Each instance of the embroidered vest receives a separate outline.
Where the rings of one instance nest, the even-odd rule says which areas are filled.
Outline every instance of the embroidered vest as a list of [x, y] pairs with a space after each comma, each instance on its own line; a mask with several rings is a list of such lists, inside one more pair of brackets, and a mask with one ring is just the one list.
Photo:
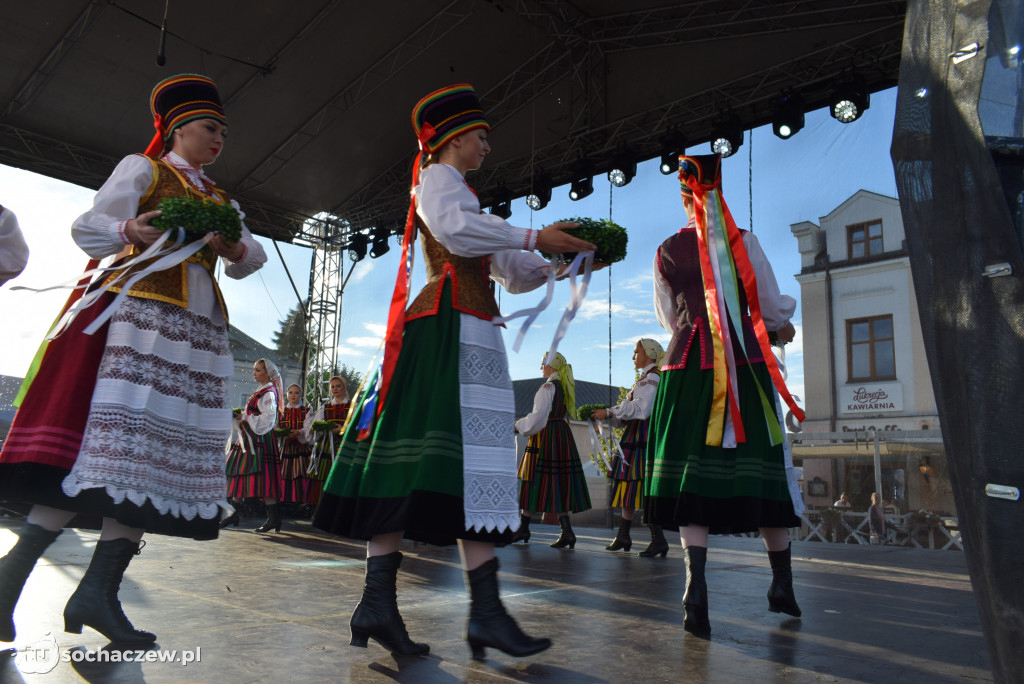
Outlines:
[[550, 383], [555, 387], [555, 391], [552, 402], [552, 407], [548, 419], [549, 421], [558, 420], [565, 420], [568, 412], [564, 397], [564, 392], [560, 384], [557, 380]]
[[[663, 370], [685, 367], [693, 342], [696, 337], [702, 370], [714, 368], [712, 342], [701, 271], [696, 228], [685, 228], [663, 242], [657, 253], [658, 268], [671, 287], [677, 316], [676, 328], [661, 366]], [[751, 361], [764, 361], [749, 315], [744, 291], [740, 287], [739, 300], [742, 311], [742, 324], [745, 343]], [[730, 333], [737, 365], [746, 364], [735, 331], [730, 322]]]
[[500, 314], [495, 300], [493, 285], [490, 279], [490, 257], [464, 257], [453, 254], [435, 239], [422, 221], [417, 217], [417, 226], [420, 233], [421, 248], [425, 258], [428, 282], [407, 309], [406, 320], [437, 314], [446, 277], [451, 279], [452, 287], [452, 308], [489, 321]]
[[305, 418], [308, 412], [308, 408], [304, 406], [297, 407], [286, 407], [282, 415], [279, 419], [278, 428], [289, 428], [294, 431], [298, 431], [302, 429]]
[[[199, 263], [210, 272], [213, 290], [226, 321], [228, 317], [227, 308], [213, 272], [218, 255], [205, 246], [201, 251], [175, 267], [151, 274], [133, 285], [129, 291], [128, 296], [155, 300], [170, 303], [184, 308], [188, 308], [187, 263]], [[213, 188], [211, 194], [205, 195], [193, 186], [174, 168], [162, 160], [156, 160], [147, 156], [153, 170], [153, 179], [149, 188], [140, 201], [138, 214], [155, 210], [164, 198], [183, 196], [211, 199], [220, 202], [226, 202], [228, 198], [223, 191]], [[107, 277], [106, 283], [121, 275], [122, 271], [118, 271]], [[132, 246], [131, 257], [141, 253], [137, 246]], [[119, 286], [113, 286], [108, 291], [118, 293], [123, 289]], [[132, 270], [139, 270], [150, 262], [145, 262]]]
[[343, 404], [331, 404], [329, 403], [324, 406], [324, 411], [323, 420], [328, 421], [342, 423], [347, 416], [352, 403], [348, 402]]

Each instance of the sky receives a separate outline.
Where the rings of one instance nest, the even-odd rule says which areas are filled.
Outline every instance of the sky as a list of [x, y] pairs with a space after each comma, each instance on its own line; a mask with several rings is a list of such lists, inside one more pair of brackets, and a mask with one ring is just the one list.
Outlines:
[[[807, 113], [805, 128], [786, 141], [773, 136], [770, 125], [746, 132], [737, 154], [723, 161], [723, 194], [739, 227], [752, 227], [772, 265], [782, 292], [800, 300], [799, 283], [800, 258], [790, 225], [823, 217], [860, 189], [896, 197], [895, 177], [889, 154], [895, 109], [895, 88], [871, 95], [871, 106], [857, 122], [842, 125], [822, 109]], [[653, 258], [659, 244], [686, 223], [676, 175], [661, 175], [656, 159], [639, 165], [636, 177], [623, 188], [613, 188], [603, 175], [594, 178], [594, 194], [575, 203], [568, 198], [568, 186], [556, 188], [546, 209], [533, 213], [521, 198], [513, 202], [510, 224], [536, 228], [570, 217], [610, 218], [627, 229], [629, 239], [627, 259], [594, 274], [585, 300], [559, 347], [573, 367], [576, 379], [631, 387], [634, 377], [631, 352], [638, 338], [651, 336], [667, 346], [669, 336], [658, 324], [653, 311]], [[0, 307], [5, 323], [5, 350], [0, 356], [0, 375], [23, 376], [39, 343], [67, 297], [67, 292], [39, 293], [12, 290], [12, 286], [47, 287], [80, 274], [88, 259], [69, 237], [72, 221], [91, 206], [93, 191], [0, 164], [0, 203], [16, 213], [32, 254], [24, 274], [0, 287]], [[397, 237], [387, 255], [354, 263], [345, 258], [346, 275], [352, 274], [343, 294], [338, 361], [362, 372], [369, 367], [384, 333], [388, 306], [401, 256]], [[298, 301], [273, 242], [259, 237], [269, 261], [258, 273], [240, 281], [220, 278], [233, 325], [269, 347], [281, 320]], [[523, 318], [510, 322], [504, 333], [513, 380], [540, 377], [540, 366], [570, 297], [568, 282], [559, 282], [553, 302], [531, 327], [518, 353], [511, 351]], [[802, 314], [799, 304], [793, 320], [798, 336], [786, 349], [788, 383], [793, 394], [804, 396]], [[304, 296], [311, 266], [312, 250], [279, 242], [284, 261]], [[543, 290], [513, 296], [501, 291], [499, 303], [503, 314], [534, 306], [543, 298]], [[410, 291], [417, 293], [425, 281], [420, 255]], [[488, 137], [493, 148], [502, 145], [500, 125]], [[710, 153], [707, 145], [687, 149], [690, 154]], [[230, 155], [232, 145], [245, 144], [233, 136], [223, 155]], [[216, 164], [206, 170], [216, 179]]]

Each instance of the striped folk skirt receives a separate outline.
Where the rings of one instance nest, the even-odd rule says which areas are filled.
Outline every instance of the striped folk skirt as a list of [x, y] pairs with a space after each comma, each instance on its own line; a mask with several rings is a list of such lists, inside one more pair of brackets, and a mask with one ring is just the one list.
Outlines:
[[277, 441], [272, 430], [263, 435], [256, 435], [247, 423], [241, 423], [241, 436], [232, 445], [227, 456], [225, 468], [227, 475], [227, 493], [229, 497], [239, 499], [252, 497], [282, 499], [283, 487]]
[[616, 455], [612, 463], [609, 475], [613, 482], [613, 495], [611, 506], [638, 509], [643, 508], [643, 487], [648, 436], [648, 420], [633, 420], [627, 422], [620, 443], [623, 452], [622, 456]]
[[550, 420], [540, 432], [530, 436], [519, 471], [520, 485], [520, 508], [532, 512], [544, 512], [557, 514], [582, 512], [592, 507], [588, 489], [576, 445], [568, 424], [565, 420]]

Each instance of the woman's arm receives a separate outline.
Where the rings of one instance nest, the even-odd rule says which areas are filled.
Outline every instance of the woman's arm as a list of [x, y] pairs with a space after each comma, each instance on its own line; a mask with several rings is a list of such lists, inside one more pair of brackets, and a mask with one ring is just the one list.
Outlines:
[[491, 277], [509, 293], [514, 294], [531, 291], [545, 284], [552, 266], [548, 261], [535, 253], [516, 250], [505, 250], [495, 254], [492, 259], [490, 273]]
[[240, 279], [250, 275], [261, 268], [267, 261], [265, 250], [253, 236], [248, 228], [244, 223], [245, 216], [235, 201], [231, 199], [231, 205], [236, 209], [243, 220], [241, 237], [238, 244], [243, 248], [243, 253], [237, 259], [233, 260], [222, 254], [221, 255], [224, 260], [224, 274], [228, 277], [235, 279]]
[[632, 420], [646, 420], [650, 418], [657, 389], [661, 377], [655, 373], [650, 373], [636, 384], [632, 391], [632, 398], [627, 398], [618, 405], [608, 409], [609, 417], [621, 422]]
[[259, 414], [245, 414], [244, 418], [254, 433], [258, 435], [263, 435], [271, 431], [277, 423], [278, 416], [276, 400], [273, 391], [267, 391], [259, 399], [258, 405], [260, 412]]
[[669, 284], [661, 272], [658, 257], [656, 253], [653, 270], [654, 292], [654, 306], [657, 319], [660, 325], [671, 334], [675, 332], [677, 321], [679, 317], [675, 309], [675, 301]]
[[762, 317], [768, 330], [773, 331], [781, 330], [787, 325], [795, 312], [796, 306], [796, 300], [790, 296], [781, 294], [775, 275], [754, 234], [746, 231], [743, 235], [743, 242], [757, 281], [758, 298]]
[[121, 160], [107, 180], [95, 195], [92, 209], [80, 216], [72, 225], [72, 236], [78, 246], [91, 257], [97, 259], [116, 254], [122, 251], [132, 241], [126, 232], [128, 221], [137, 217], [140, 200], [149, 189], [153, 179], [151, 162], [143, 155], [131, 155]]
[[555, 389], [550, 381], [546, 381], [541, 386], [535, 396], [532, 412], [515, 423], [516, 432], [528, 436], [540, 432], [547, 423], [552, 407]]

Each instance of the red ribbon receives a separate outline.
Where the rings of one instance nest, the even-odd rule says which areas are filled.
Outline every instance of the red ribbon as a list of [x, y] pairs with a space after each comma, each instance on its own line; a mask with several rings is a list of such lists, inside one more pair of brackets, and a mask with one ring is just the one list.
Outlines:
[[161, 115], [157, 113], [154, 120], [154, 126], [156, 133], [143, 154], [152, 157], [158, 157], [163, 150], [164, 133], [163, 128], [163, 120]]

